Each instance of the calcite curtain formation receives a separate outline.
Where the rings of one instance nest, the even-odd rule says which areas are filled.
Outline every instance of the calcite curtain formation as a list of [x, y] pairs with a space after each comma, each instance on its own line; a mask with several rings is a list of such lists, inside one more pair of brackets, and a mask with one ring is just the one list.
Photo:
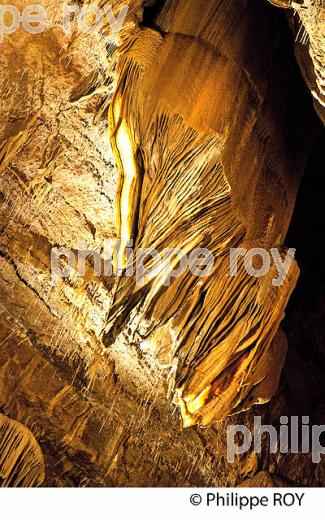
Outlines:
[[0, 413], [0, 487], [31, 487], [41, 485], [45, 476], [44, 460], [42, 452], [35, 438], [27, 427], [17, 421], [11, 419]]
[[198, 277], [187, 271], [166, 286], [164, 265], [150, 258], [145, 265], [155, 271], [140, 287], [132, 276], [118, 279], [104, 340], [109, 346], [130, 320], [130, 315], [136, 311], [136, 331], [141, 322], [146, 324], [142, 339], [149, 338], [153, 346], [163, 334], [169, 347], [170, 357], [177, 366], [174, 383], [175, 398], [180, 406], [185, 427], [194, 424], [207, 425], [228, 415], [269, 400], [276, 389], [284, 357], [284, 343], [273, 340], [284, 314], [285, 306], [299, 274], [295, 261], [281, 287], [273, 287], [274, 265], [266, 277], [256, 278], [249, 275], [240, 264], [237, 277], [229, 277], [229, 248], [280, 248], [281, 254], [285, 254], [284, 242], [304, 164], [305, 149], [297, 118], [293, 117], [295, 99], [289, 71], [281, 69], [281, 46], [285, 45], [280, 33], [271, 43], [269, 36], [274, 30], [272, 13], [261, 23], [259, 16], [260, 1], [166, 0], [152, 27], [139, 26], [120, 48], [117, 75], [117, 86], [110, 112], [111, 139], [120, 174], [117, 202], [117, 218], [120, 260], [125, 263], [125, 245], [132, 239], [136, 249], [151, 248], [159, 252], [167, 248], [180, 248], [185, 255], [197, 247], [208, 248], [215, 260], [214, 270], [208, 277]]

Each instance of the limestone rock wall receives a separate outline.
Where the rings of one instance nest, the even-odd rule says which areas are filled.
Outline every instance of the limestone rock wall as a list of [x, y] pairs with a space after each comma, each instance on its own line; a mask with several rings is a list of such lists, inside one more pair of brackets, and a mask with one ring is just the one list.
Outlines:
[[[117, 83], [115, 63], [138, 31], [145, 33], [142, 1], [132, 1], [120, 39], [113, 45], [108, 31], [86, 35], [74, 28], [70, 35], [62, 32], [62, 2], [43, 1], [50, 20], [48, 29], [39, 35], [28, 34], [21, 28], [13, 34], [5, 36], [1, 46], [0, 65], [0, 408], [2, 415], [23, 425], [35, 436], [44, 458], [45, 474], [43, 486], [142, 485], [181, 486], [234, 485], [262, 470], [290, 475], [298, 482], [308, 484], [322, 482], [322, 472], [315, 475], [309, 458], [301, 455], [293, 473], [292, 457], [271, 456], [265, 453], [256, 458], [249, 453], [232, 464], [226, 462], [226, 423], [234, 420], [251, 426], [253, 411], [202, 430], [197, 427], [182, 431], [179, 413], [167, 396], [170, 368], [166, 360], [164, 344], [159, 352], [139, 354], [138, 344], [126, 333], [111, 347], [106, 349], [102, 341], [113, 297], [114, 278], [108, 276], [94, 277], [90, 259], [83, 277], [74, 272], [54, 286], [51, 282], [51, 249], [65, 246], [75, 253], [81, 245], [102, 252], [103, 240], [116, 238], [115, 211], [115, 196], [118, 185], [118, 174], [109, 140], [108, 111]], [[285, 409], [285, 400], [280, 391], [270, 406], [258, 407], [258, 413], [273, 422]], [[279, 35], [277, 13], [269, 36]], [[144, 18], [150, 26], [156, 23], [145, 9]], [[167, 1], [163, 24], [170, 24]], [[28, 5], [27, 0], [16, 2], [20, 10]], [[117, 13], [121, 4], [115, 1], [113, 6]]]

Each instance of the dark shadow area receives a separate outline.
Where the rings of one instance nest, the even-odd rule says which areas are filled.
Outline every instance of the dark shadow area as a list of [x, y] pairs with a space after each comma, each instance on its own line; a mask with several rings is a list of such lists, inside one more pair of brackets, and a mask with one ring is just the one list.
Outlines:
[[325, 380], [324, 376], [325, 362], [325, 292], [324, 251], [325, 229], [324, 208], [325, 184], [323, 179], [324, 175], [322, 167], [323, 155], [325, 147], [325, 131], [323, 131], [313, 147], [306, 168], [299, 191], [293, 216], [286, 240], [286, 245], [296, 248], [296, 256], [301, 272], [298, 283], [287, 308], [283, 326], [288, 338], [289, 346], [287, 358], [282, 377], [282, 382], [291, 414], [308, 414], [312, 421], [320, 424], [325, 422]]
[[160, 29], [156, 26], [156, 21], [159, 15], [165, 4], [165, 0], [150, 0], [149, 2], [145, 2], [144, 10], [143, 11], [143, 15], [142, 26], [158, 30], [160, 33]]

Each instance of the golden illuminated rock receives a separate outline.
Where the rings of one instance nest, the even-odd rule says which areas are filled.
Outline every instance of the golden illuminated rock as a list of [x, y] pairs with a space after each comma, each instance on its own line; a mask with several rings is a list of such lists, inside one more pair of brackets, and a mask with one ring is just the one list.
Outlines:
[[1, 414], [0, 415], [0, 487], [32, 487], [41, 485], [45, 477], [44, 470], [45, 470], [43, 456], [40, 448], [32, 433], [23, 425]]
[[[161, 260], [147, 260], [146, 267], [155, 273], [140, 286], [134, 277], [121, 278], [118, 282], [104, 342], [111, 344], [136, 309], [136, 323], [147, 322], [146, 337], [155, 337], [158, 328], [168, 326], [171, 335], [170, 350], [177, 368], [173, 374], [176, 400], [180, 405], [185, 426], [197, 423], [205, 425], [270, 399], [275, 391], [284, 357], [281, 345], [270, 347], [299, 274], [295, 261], [281, 287], [274, 287], [271, 282], [275, 275], [274, 265], [264, 278], [255, 278], [247, 274], [242, 264], [235, 278], [229, 276], [229, 248], [279, 248], [283, 257], [286, 253], [283, 244], [288, 227], [303, 166], [304, 147], [303, 136], [297, 133], [298, 115], [289, 122], [286, 117], [292, 92], [288, 75], [278, 69], [278, 46], [267, 38], [273, 22], [257, 22], [259, 9], [255, 2], [180, 1], [166, 1], [156, 23], [157, 29], [143, 28], [134, 33], [120, 55], [117, 72], [117, 86], [111, 109], [111, 137], [120, 172], [120, 187], [117, 194], [117, 234], [121, 241], [119, 255], [124, 258], [127, 241], [133, 240], [137, 249], [153, 249], [161, 253], [165, 248], [180, 248], [184, 256], [199, 247], [208, 249], [216, 260], [213, 272], [206, 278], [195, 276], [188, 270], [166, 286], [168, 270]], [[173, 269], [179, 260], [178, 256], [168, 269]], [[285, 146], [290, 141], [290, 152]], [[232, 39], [223, 36], [232, 33]]]

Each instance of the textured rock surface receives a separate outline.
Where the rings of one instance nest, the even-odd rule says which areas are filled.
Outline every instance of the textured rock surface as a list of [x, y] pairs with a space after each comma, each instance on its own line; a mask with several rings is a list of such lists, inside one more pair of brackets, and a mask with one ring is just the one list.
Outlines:
[[323, 0], [302, 0], [298, 1], [292, 0], [269, 0], [272, 4], [289, 9], [288, 19], [296, 39], [295, 50], [297, 59], [306, 83], [310, 90], [314, 100], [314, 105], [321, 119], [325, 122], [325, 75], [324, 71], [325, 53], [325, 6]]
[[[108, 136], [107, 112], [115, 89], [114, 63], [120, 52], [111, 57], [112, 47], [109, 34], [103, 33], [86, 36], [75, 29], [71, 35], [64, 35], [60, 26], [61, 3], [44, 2], [52, 24], [43, 34], [29, 35], [21, 29], [14, 34], [6, 37], [1, 47], [0, 153], [0, 405], [2, 413], [28, 427], [41, 447], [45, 463], [45, 485], [60, 486], [120, 485], [159, 485], [174, 486], [234, 485], [268, 466], [300, 483], [318, 484], [324, 480], [322, 466], [315, 472], [308, 457], [264, 454], [256, 458], [248, 454], [228, 465], [226, 461], [226, 422], [231, 421], [251, 425], [253, 413], [262, 414], [266, 421], [276, 422], [279, 415], [286, 412], [286, 403], [280, 391], [271, 404], [206, 429], [181, 430], [179, 411], [167, 399], [170, 364], [164, 334], [154, 353], [148, 344], [142, 344], [140, 352], [137, 338], [131, 339], [127, 329], [109, 349], [105, 349], [102, 340], [112, 299], [113, 278], [94, 277], [91, 260], [83, 277], [73, 273], [55, 286], [51, 285], [50, 254], [52, 246], [76, 249], [81, 245], [102, 252], [103, 240], [116, 237], [114, 206], [118, 177]], [[148, 35], [148, 29], [141, 26], [141, 2], [133, 1], [119, 44], [138, 31]], [[284, 24], [279, 30], [280, 17], [275, 9], [274, 22], [264, 21], [271, 8], [259, 14], [273, 37], [286, 30]], [[309, 116], [301, 115], [302, 123], [299, 132], [309, 133]], [[282, 56], [285, 77], [292, 56]], [[284, 220], [288, 223], [293, 204], [293, 200]], [[246, 115], [248, 100], [241, 105]], [[16, 2], [21, 9], [29, 2]]]
[[252, 478], [244, 481], [239, 487], [258, 487], [256, 488], [265, 487], [285, 487], [287, 485], [291, 487], [292, 483], [286, 482], [283, 480], [273, 476], [266, 471], [263, 471], [258, 473]]
[[31, 487], [41, 485], [44, 480], [44, 462], [42, 453], [40, 448], [34, 437], [28, 429], [20, 423], [9, 418], [0, 413], [0, 487]]
[[156, 21], [156, 27], [134, 31], [127, 44], [121, 48], [117, 71], [117, 86], [111, 107], [111, 129], [113, 148], [119, 166], [120, 180], [117, 195], [117, 233], [121, 243], [119, 254], [123, 264], [127, 241], [132, 239], [136, 248], [152, 249], [161, 254], [167, 248], [182, 248], [183, 255], [199, 247], [206, 248], [213, 254], [215, 265], [209, 276], [201, 278], [187, 270], [166, 287], [166, 270], [161, 258], [145, 261], [145, 267], [154, 271], [140, 286], [135, 276], [118, 279], [105, 336], [105, 345], [112, 345], [127, 325], [145, 339], [145, 353], [157, 349], [163, 336], [169, 357], [164, 363], [169, 365], [185, 425], [199, 424], [207, 425], [255, 404], [268, 401], [276, 390], [285, 352], [281, 342], [270, 347], [299, 273], [294, 261], [284, 283], [279, 288], [272, 285], [275, 269], [274, 264], [266, 277], [256, 279], [246, 273], [242, 261], [236, 277], [229, 277], [229, 253], [232, 248], [278, 248], [285, 255], [284, 241], [292, 212], [297, 188], [314, 132], [306, 117], [301, 127], [302, 113], [295, 110], [302, 102], [295, 82], [291, 83], [295, 67], [282, 53], [288, 44], [287, 35], [277, 24], [277, 14], [256, 2], [234, 2], [196, 1], [194, 5], [185, 0], [166, 1]]

